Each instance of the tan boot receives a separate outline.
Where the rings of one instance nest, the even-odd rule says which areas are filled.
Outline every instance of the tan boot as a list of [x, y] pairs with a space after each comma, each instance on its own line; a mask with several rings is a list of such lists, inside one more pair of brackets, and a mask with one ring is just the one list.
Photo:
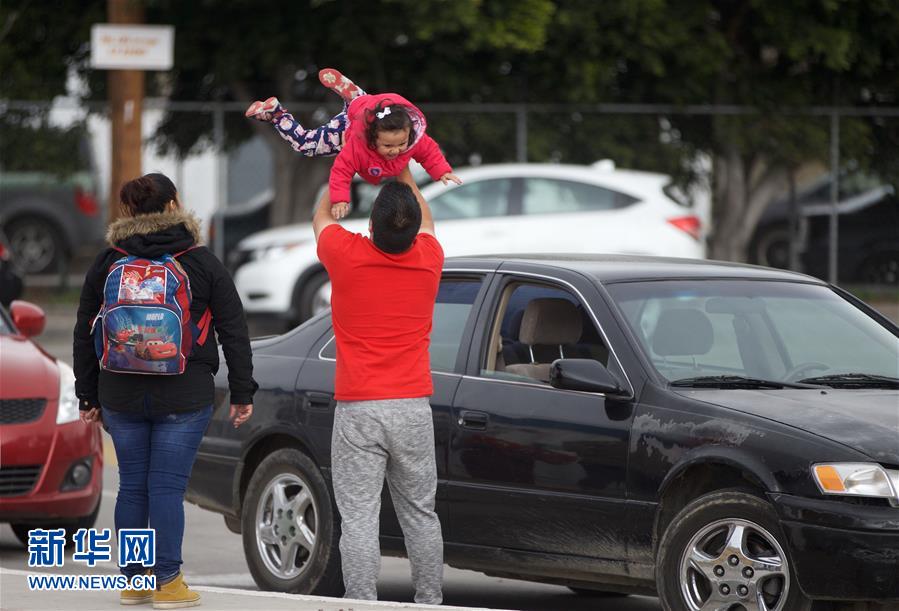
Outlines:
[[[130, 587], [120, 592], [120, 605], [137, 605], [152, 602], [154, 594], [154, 590], [135, 590]], [[152, 569], [147, 569], [144, 574], [148, 576], [152, 574]]]
[[174, 579], [163, 585], [157, 585], [157, 588], [152, 597], [154, 609], [172, 609], [196, 606], [200, 604], [200, 597], [199, 593], [192, 591], [184, 581], [183, 574], [179, 572]]

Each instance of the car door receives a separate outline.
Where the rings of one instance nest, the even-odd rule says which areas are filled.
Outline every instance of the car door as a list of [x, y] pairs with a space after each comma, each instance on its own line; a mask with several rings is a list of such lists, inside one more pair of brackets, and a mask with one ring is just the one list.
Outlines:
[[[476, 306], [486, 291], [488, 273], [461, 270], [443, 272], [434, 311], [430, 348], [431, 367], [434, 390], [431, 400], [434, 422], [438, 480], [444, 480], [446, 476], [446, 461], [452, 419], [451, 406], [467, 357]], [[322, 447], [321, 455], [328, 457], [322, 462], [330, 467], [330, 432], [333, 422], [335, 404], [333, 397], [336, 350], [332, 329], [320, 340], [318, 349], [301, 370], [297, 385], [300, 397], [305, 401], [310, 420], [326, 434], [318, 435]], [[401, 537], [402, 533], [386, 484], [382, 492], [381, 522], [381, 535]], [[437, 511], [443, 524], [448, 524], [449, 516], [443, 496], [442, 486], [437, 489]]]
[[[453, 519], [447, 539], [455, 543], [623, 560], [628, 529], [625, 509], [627, 452], [634, 402], [610, 399], [600, 394], [562, 390], [512, 371], [530, 368], [529, 362], [549, 362], [561, 356], [598, 359], [630, 386], [591, 308], [603, 307], [595, 287], [573, 273], [570, 281], [513, 272], [497, 276], [478, 322], [466, 376], [460, 384], [453, 406], [454, 419], [447, 470], [447, 494]], [[520, 340], [525, 316], [532, 302], [563, 302], [569, 318], [580, 316], [580, 330], [561, 346], [528, 345]]]

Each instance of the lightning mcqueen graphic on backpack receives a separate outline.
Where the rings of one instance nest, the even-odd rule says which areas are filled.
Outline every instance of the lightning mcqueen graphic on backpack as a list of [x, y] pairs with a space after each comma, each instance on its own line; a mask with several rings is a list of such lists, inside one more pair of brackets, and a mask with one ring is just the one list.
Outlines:
[[164, 375], [176, 375], [184, 373], [186, 362], [195, 345], [204, 345], [211, 323], [211, 311], [206, 309], [197, 325], [193, 325], [190, 314], [191, 296], [189, 278], [176, 258], [192, 249], [154, 259], [130, 255], [119, 247], [115, 249], [125, 255], [111, 265], [104, 285], [103, 304], [91, 328], [101, 369], [112, 372]]

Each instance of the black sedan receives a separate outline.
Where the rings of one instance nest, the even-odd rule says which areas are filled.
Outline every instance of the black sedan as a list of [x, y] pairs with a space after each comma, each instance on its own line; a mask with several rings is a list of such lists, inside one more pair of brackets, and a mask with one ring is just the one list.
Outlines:
[[[847, 293], [806, 276], [758, 267], [658, 258], [534, 256], [448, 260], [434, 311], [431, 358], [435, 391], [432, 397], [439, 479], [437, 510], [442, 520], [447, 564], [493, 575], [566, 585], [581, 593], [657, 593], [668, 610], [806, 610], [838, 607], [828, 600], [899, 600], [899, 327]], [[227, 371], [219, 371], [216, 412], [201, 447], [188, 491], [189, 501], [224, 515], [228, 528], [241, 535], [253, 577], [262, 589], [333, 595], [341, 592], [338, 552], [339, 523], [329, 484], [335, 346], [328, 312], [284, 335], [255, 341], [256, 411], [247, 425], [235, 430], [228, 421]], [[381, 519], [383, 553], [403, 555], [402, 533], [385, 488]]]

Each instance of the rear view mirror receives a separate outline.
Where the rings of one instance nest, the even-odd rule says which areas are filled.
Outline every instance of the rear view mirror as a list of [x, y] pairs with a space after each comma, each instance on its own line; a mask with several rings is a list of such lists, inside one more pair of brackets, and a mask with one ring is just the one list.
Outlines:
[[553, 387], [570, 390], [602, 393], [610, 395], [622, 395], [626, 393], [622, 385], [608, 369], [598, 361], [591, 359], [558, 359], [552, 363], [550, 374], [550, 383]]
[[41, 308], [29, 302], [16, 300], [12, 302], [10, 306], [10, 314], [13, 320], [14, 325], [23, 336], [28, 337], [32, 337], [40, 334], [43, 330], [45, 325], [46, 319], [44, 312]]

